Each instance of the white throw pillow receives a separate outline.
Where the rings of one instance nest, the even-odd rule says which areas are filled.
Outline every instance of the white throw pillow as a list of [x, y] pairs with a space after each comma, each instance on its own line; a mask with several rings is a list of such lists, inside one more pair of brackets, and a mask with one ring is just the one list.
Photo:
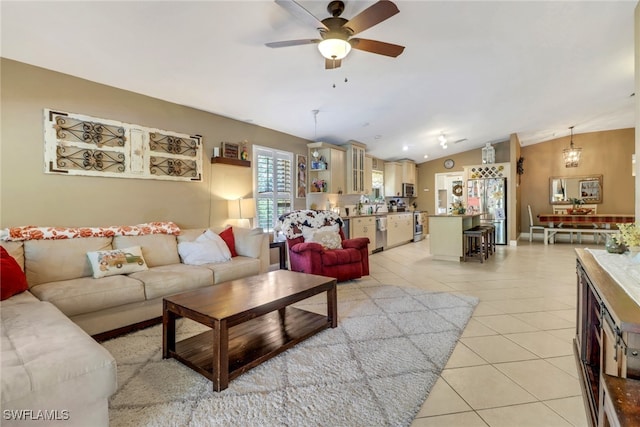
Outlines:
[[323, 226], [318, 228], [302, 227], [302, 232], [305, 242], [308, 241], [313, 238], [313, 234], [317, 232], [323, 232], [328, 231], [339, 232], [340, 228], [338, 224], [334, 224], [334, 225], [327, 226]]
[[182, 259], [184, 264], [193, 265], [199, 265], [211, 263], [219, 263], [231, 260], [231, 254], [229, 248], [222, 238], [211, 230], [208, 230], [202, 234], [193, 242], [182, 242], [178, 244], [178, 250], [179, 254]]
[[115, 275], [132, 273], [134, 272], [148, 270], [148, 267], [142, 255], [141, 246], [131, 247], [106, 251], [101, 251], [87, 252], [87, 256], [91, 265], [94, 278], [98, 278]]
[[336, 231], [332, 230], [318, 230], [312, 233], [309, 238], [305, 238], [305, 242], [315, 242], [321, 244], [324, 248], [329, 249], [342, 249], [341, 240], [340, 234]]

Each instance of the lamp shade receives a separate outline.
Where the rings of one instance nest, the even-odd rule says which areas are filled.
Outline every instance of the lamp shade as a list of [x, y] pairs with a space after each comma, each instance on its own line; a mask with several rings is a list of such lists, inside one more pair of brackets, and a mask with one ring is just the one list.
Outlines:
[[229, 218], [234, 219], [249, 219], [254, 218], [256, 214], [255, 203], [255, 199], [251, 198], [245, 199], [228, 200], [228, 212]]
[[334, 38], [330, 38], [322, 41], [318, 44], [318, 48], [321, 53], [324, 57], [328, 59], [339, 60], [345, 58], [351, 49], [351, 45], [345, 40]]

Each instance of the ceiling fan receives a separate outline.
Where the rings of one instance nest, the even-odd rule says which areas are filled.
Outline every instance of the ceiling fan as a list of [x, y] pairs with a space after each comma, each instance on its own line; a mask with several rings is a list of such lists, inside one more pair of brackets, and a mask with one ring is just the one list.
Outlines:
[[399, 9], [394, 3], [388, 0], [380, 0], [357, 15], [350, 20], [340, 17], [344, 9], [344, 1], [332, 1], [327, 5], [327, 10], [331, 16], [321, 21], [294, 0], [275, 0], [275, 2], [301, 21], [316, 28], [320, 34], [321, 39], [304, 39], [265, 43], [268, 47], [277, 48], [309, 44], [317, 44], [321, 53], [325, 58], [325, 69], [334, 69], [341, 66], [341, 61], [349, 52], [351, 48], [392, 57], [398, 57], [404, 50], [404, 46], [373, 40], [358, 38], [352, 38], [352, 36], [380, 23], [398, 13]]

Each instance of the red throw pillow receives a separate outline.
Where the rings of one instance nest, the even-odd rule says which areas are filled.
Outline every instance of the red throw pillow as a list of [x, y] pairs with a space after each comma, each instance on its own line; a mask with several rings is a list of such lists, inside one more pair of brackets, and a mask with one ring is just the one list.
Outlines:
[[238, 256], [238, 255], [235, 248], [235, 238], [234, 236], [232, 227], [228, 227], [218, 235], [224, 240], [228, 247], [231, 253], [231, 256], [234, 257]]
[[4, 300], [9, 298], [28, 289], [26, 277], [16, 260], [8, 253], [4, 247], [0, 246], [0, 300]]

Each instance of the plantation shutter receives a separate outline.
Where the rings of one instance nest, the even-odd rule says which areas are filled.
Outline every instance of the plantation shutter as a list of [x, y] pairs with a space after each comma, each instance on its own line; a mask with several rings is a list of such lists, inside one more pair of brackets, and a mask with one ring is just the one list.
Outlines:
[[257, 222], [257, 226], [262, 228], [266, 231], [272, 231], [279, 215], [291, 211], [293, 204], [292, 179], [293, 154], [263, 147], [254, 147], [255, 165], [256, 163], [255, 175]]

